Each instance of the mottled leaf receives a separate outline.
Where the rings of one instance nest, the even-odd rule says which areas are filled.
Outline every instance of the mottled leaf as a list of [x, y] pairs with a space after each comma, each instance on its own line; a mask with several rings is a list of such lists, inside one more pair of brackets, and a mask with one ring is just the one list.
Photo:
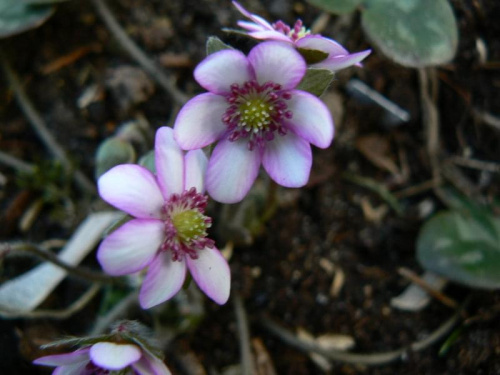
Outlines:
[[368, 0], [365, 5], [365, 9], [362, 15], [362, 23], [365, 31], [383, 53], [396, 62], [409, 67], [420, 67], [436, 65], [446, 63], [454, 57], [458, 43], [458, 34], [457, 23], [451, 7], [447, 0]]
[[99, 147], [96, 154], [96, 165], [95, 176], [98, 178], [107, 171], [113, 167], [120, 164], [130, 163], [135, 160], [135, 152], [131, 144], [119, 138], [113, 137], [105, 140]]
[[363, 0], [306, 0], [311, 4], [320, 8], [326, 11], [336, 14], [347, 14], [355, 11], [357, 7], [361, 4]]
[[485, 212], [447, 211], [436, 215], [427, 222], [421, 230], [417, 242], [418, 259], [424, 268], [446, 277], [454, 281], [478, 288], [495, 289], [500, 287], [500, 219]]
[[19, 0], [0, 0], [0, 38], [3, 38], [11, 36], [39, 26], [50, 17], [54, 10], [53, 6], [47, 5], [32, 6]]

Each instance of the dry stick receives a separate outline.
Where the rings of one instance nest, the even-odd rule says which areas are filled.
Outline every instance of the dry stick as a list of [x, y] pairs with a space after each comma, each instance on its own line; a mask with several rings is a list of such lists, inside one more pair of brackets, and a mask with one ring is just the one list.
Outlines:
[[156, 63], [149, 58], [135, 43], [126, 33], [117, 21], [104, 0], [92, 0], [93, 3], [98, 13], [110, 31], [122, 46], [136, 62], [140, 64], [163, 89], [179, 104], [184, 104], [190, 98], [176, 88], [174, 82], [158, 67]]
[[458, 165], [466, 167], [473, 169], [495, 173], [500, 173], [500, 164], [498, 163], [479, 160], [475, 159], [471, 159], [459, 156], [455, 156], [451, 158], [452, 162]]
[[21, 311], [6, 311], [0, 310], [0, 316], [7, 318], [18, 319], [16, 318], [37, 319], [47, 318], [52, 319], [67, 319], [84, 308], [94, 297], [98, 293], [102, 286], [101, 284], [95, 283], [79, 298], [65, 309], [59, 310], [42, 310], [42, 309], [29, 312]]
[[430, 346], [440, 339], [450, 331], [460, 319], [462, 311], [465, 306], [463, 306], [437, 329], [424, 339], [413, 343], [407, 347], [392, 351], [373, 354], [359, 354], [327, 350], [322, 348], [314, 342], [305, 341], [297, 337], [291, 332], [265, 317], [260, 320], [262, 325], [286, 343], [304, 352], [315, 352], [333, 361], [337, 361], [357, 365], [363, 365], [374, 366], [387, 364], [398, 360], [410, 351], [420, 351]]
[[1, 151], [0, 152], [0, 163], [8, 166], [20, 172], [30, 174], [34, 173], [35, 169], [34, 166], [10, 155]]
[[457, 302], [454, 300], [435, 289], [431, 286], [415, 273], [407, 268], [402, 267], [398, 269], [398, 273], [423, 289], [431, 296], [445, 305], [451, 308], [457, 308], [458, 306]]
[[34, 244], [26, 243], [21, 243], [17, 244], [2, 244], [7, 253], [14, 251], [19, 251], [31, 253], [67, 271], [71, 275], [85, 280], [99, 283], [114, 284], [124, 284], [121, 280], [104, 274], [79, 267], [75, 267], [68, 264], [58, 258], [57, 255]]
[[255, 373], [251, 350], [250, 345], [250, 338], [247, 315], [241, 297], [237, 292], [233, 291], [233, 299], [236, 316], [238, 333], [240, 345], [240, 353], [242, 369], [242, 375], [252, 375]]
[[[14, 92], [17, 101], [21, 109], [31, 124], [38, 135], [49, 150], [62, 164], [66, 171], [70, 171], [72, 168], [71, 164], [64, 150], [57, 142], [48, 129], [46, 124], [29, 99], [20, 82], [17, 76], [12, 69], [4, 55], [0, 53], [0, 57], [5, 74], [10, 85]], [[75, 180], [82, 189], [90, 193], [95, 193], [96, 190], [94, 185], [80, 170], [73, 170]]]

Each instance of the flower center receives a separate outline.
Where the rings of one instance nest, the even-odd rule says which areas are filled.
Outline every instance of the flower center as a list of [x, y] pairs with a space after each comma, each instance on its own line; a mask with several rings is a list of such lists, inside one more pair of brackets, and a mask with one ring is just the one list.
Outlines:
[[274, 133], [277, 132], [281, 135], [285, 135], [287, 131], [284, 121], [292, 117], [292, 112], [287, 109], [286, 101], [291, 98], [290, 92], [286, 90], [282, 90], [281, 85], [270, 82], [260, 85], [255, 80], [248, 81], [241, 85], [235, 84], [231, 85], [231, 93], [226, 97], [230, 105], [224, 114], [222, 120], [227, 125], [230, 132], [228, 139], [231, 141], [235, 141], [241, 138], [248, 138], [248, 147], [251, 151], [256, 147], [262, 147], [265, 141], [274, 140]]
[[303, 26], [303, 22], [300, 19], [295, 22], [293, 29], [282, 21], [277, 22], [272, 25], [275, 30], [278, 31], [291, 38], [293, 42], [295, 42], [303, 37], [311, 34], [311, 31]]
[[191, 188], [189, 191], [185, 191], [181, 194], [172, 194], [163, 207], [164, 221], [165, 239], [160, 249], [163, 251], [172, 251], [172, 260], [176, 261], [180, 261], [187, 255], [194, 259], [198, 258], [197, 252], [207, 247], [214, 248], [214, 241], [206, 237], [207, 235], [207, 230], [211, 225], [212, 219], [204, 214], [208, 199], [206, 195], [198, 194], [195, 188]]

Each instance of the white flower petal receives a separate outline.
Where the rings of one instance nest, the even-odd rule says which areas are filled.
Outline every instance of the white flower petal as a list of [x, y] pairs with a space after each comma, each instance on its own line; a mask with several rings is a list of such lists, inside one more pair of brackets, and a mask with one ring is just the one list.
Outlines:
[[226, 139], [219, 142], [214, 149], [208, 164], [206, 178], [206, 187], [209, 194], [214, 200], [224, 203], [235, 203], [241, 201], [249, 191], [258, 174], [261, 161], [260, 151], [256, 149], [252, 151], [248, 150], [248, 141], [244, 139], [232, 142]]
[[272, 41], [260, 43], [249, 52], [248, 58], [255, 72], [258, 83], [263, 84], [270, 81], [281, 85], [283, 89], [292, 89], [296, 87], [303, 77], [306, 71], [306, 63], [302, 57], [292, 46], [280, 42]]
[[202, 150], [193, 150], [188, 152], [185, 156], [185, 190], [189, 191], [192, 187], [196, 188], [198, 193], [204, 193], [205, 189], [205, 183], [204, 183], [207, 166], [208, 161], [207, 158]]
[[334, 133], [334, 126], [332, 117], [330, 111], [322, 101], [312, 94], [302, 91], [294, 90], [291, 99], [287, 102], [288, 108], [293, 114], [292, 118], [287, 121], [287, 125], [293, 132], [314, 145], [321, 148], [329, 147], [333, 139]]
[[272, 40], [284, 42], [288, 43], [293, 46], [293, 40], [289, 37], [277, 31], [273, 30], [266, 30], [262, 31], [260, 30], [258, 31], [252, 31], [248, 33], [248, 35], [256, 39], [263, 40]]
[[38, 365], [57, 366], [62, 366], [67, 365], [84, 362], [89, 362], [89, 348], [84, 349], [80, 349], [70, 353], [52, 355], [41, 357], [33, 361], [33, 363]]
[[181, 194], [184, 190], [184, 155], [174, 138], [173, 129], [166, 127], [162, 127], [157, 130], [155, 142], [155, 163], [158, 183], [166, 201], [172, 194]]
[[107, 202], [117, 208], [128, 213], [133, 216], [144, 219], [151, 218], [160, 218], [164, 200], [156, 179], [152, 173], [141, 166], [129, 164], [125, 164], [114, 167], [99, 178], [98, 183], [98, 188], [100, 196]]
[[172, 253], [168, 251], [159, 254], [150, 265], [148, 272], [144, 280], [140, 292], [139, 299], [142, 308], [147, 309], [162, 303], [171, 298], [178, 292], [184, 283], [186, 272], [186, 265], [185, 261], [172, 261]]
[[194, 71], [194, 76], [198, 83], [204, 88], [213, 93], [221, 95], [225, 95], [231, 93], [231, 84], [236, 84], [240, 85], [252, 79], [252, 75], [250, 65], [245, 55], [239, 51], [230, 49], [226, 49], [214, 53], [208, 56], [198, 65]]
[[108, 273], [112, 275], [123, 275], [136, 272], [147, 266], [153, 259], [165, 237], [164, 230], [164, 225], [162, 221], [158, 220], [135, 219], [124, 224], [113, 232], [103, 240], [99, 247], [97, 254], [97, 258], [103, 269]]
[[229, 106], [225, 98], [221, 96], [209, 93], [205, 93], [197, 96], [186, 103], [181, 109], [176, 119], [174, 127], [174, 136], [180, 147], [184, 150], [192, 150], [202, 148], [220, 139], [227, 130], [227, 126], [222, 122], [222, 118]]
[[367, 50], [347, 55], [343, 56], [338, 56], [330, 57], [318, 63], [310, 65], [313, 67], [328, 69], [334, 71], [340, 70], [354, 65], [358, 65], [361, 66], [360, 62], [366, 58], [371, 52], [371, 50]]
[[110, 342], [100, 342], [93, 345], [90, 350], [90, 356], [93, 363], [102, 368], [109, 370], [120, 370], [139, 360], [142, 355], [140, 348], [135, 345], [127, 344], [117, 344]]
[[222, 255], [219, 250], [215, 249], [206, 248], [196, 253], [200, 256], [196, 259], [186, 258], [187, 264], [193, 278], [201, 289], [206, 295], [217, 303], [221, 305], [226, 303], [229, 297], [230, 289], [231, 274], [227, 262]]
[[264, 152], [262, 162], [265, 169], [273, 180], [280, 185], [287, 187], [302, 187], [308, 182], [312, 161], [312, 154], [310, 144], [305, 140], [290, 132], [284, 136], [277, 135], [273, 140], [267, 143]]

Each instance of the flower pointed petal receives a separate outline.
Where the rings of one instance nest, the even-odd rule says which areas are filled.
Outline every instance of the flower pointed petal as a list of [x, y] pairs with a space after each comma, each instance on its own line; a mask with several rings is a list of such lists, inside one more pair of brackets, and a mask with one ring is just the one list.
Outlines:
[[237, 25], [244, 29], [248, 31], [265, 31], [266, 29], [264, 27], [253, 22], [247, 21], [243, 21], [239, 20], [241, 21], [237, 21]]
[[98, 188], [100, 196], [107, 202], [115, 207], [136, 217], [145, 219], [150, 218], [161, 218], [161, 210], [164, 200], [155, 177], [149, 170], [137, 165], [125, 164], [114, 167], [99, 178], [98, 183]]
[[188, 152], [185, 156], [185, 190], [189, 191], [192, 187], [196, 188], [198, 193], [204, 193], [205, 189], [204, 181], [208, 162], [207, 158], [202, 150], [193, 150]]
[[312, 155], [310, 145], [306, 140], [290, 132], [284, 136], [277, 136], [274, 140], [267, 143], [262, 162], [265, 169], [273, 180], [280, 185], [287, 187], [302, 187], [308, 182], [312, 161]]
[[209, 93], [205, 93], [199, 95], [188, 101], [180, 111], [177, 117], [174, 127], [174, 136], [180, 147], [185, 150], [190, 150], [202, 148], [216, 141], [224, 134], [227, 129], [226, 125], [222, 122], [222, 118], [228, 107], [225, 97]]
[[306, 49], [317, 50], [322, 51], [329, 54], [329, 57], [340, 55], [348, 55], [349, 53], [342, 45], [335, 41], [331, 39], [318, 35], [309, 35], [299, 39], [296, 43], [296, 47]]
[[252, 49], [248, 55], [248, 59], [254, 69], [257, 81], [261, 84], [271, 81], [281, 85], [283, 89], [291, 89], [296, 87], [303, 77], [306, 71], [306, 63], [300, 54], [291, 46], [280, 42], [271, 41], [261, 43]]
[[84, 375], [84, 370], [85, 370], [90, 361], [91, 360], [87, 360], [87, 361], [74, 364], [57, 367], [52, 373], [52, 375], [79, 375], [83, 373]]
[[163, 221], [157, 220], [135, 219], [124, 224], [105, 238], [99, 247], [97, 254], [98, 261], [106, 272], [112, 275], [124, 275], [136, 272], [147, 266], [153, 259], [160, 246], [164, 239], [164, 234]]
[[142, 308], [147, 309], [166, 301], [173, 297], [180, 289], [184, 283], [186, 272], [186, 265], [185, 261], [172, 261], [172, 255], [170, 251], [160, 253], [150, 266], [141, 288], [139, 297], [140, 303]]
[[287, 121], [287, 125], [293, 132], [314, 145], [321, 148], [329, 147], [333, 139], [334, 133], [334, 126], [331, 114], [329, 110], [323, 102], [315, 96], [303, 91], [292, 91], [292, 97], [288, 103], [289, 109], [293, 112], [293, 117]]
[[90, 355], [92, 362], [98, 366], [108, 370], [120, 370], [139, 360], [142, 354], [140, 348], [135, 345], [125, 344], [117, 344], [110, 342], [99, 342], [90, 347]]
[[214, 248], [206, 248], [196, 253], [200, 256], [196, 259], [187, 258], [187, 265], [193, 278], [201, 289], [206, 295], [217, 303], [221, 305], [227, 302], [230, 292], [230, 270], [227, 262], [220, 252], [220, 251]]
[[236, 1], [231, 2], [238, 10], [241, 14], [250, 19], [257, 24], [267, 29], [273, 29], [272, 25], [270, 25], [268, 21], [257, 15], [253, 14], [248, 11]]
[[283, 34], [277, 31], [273, 30], [259, 30], [257, 31], [252, 31], [248, 33], [248, 35], [256, 39], [263, 40], [272, 40], [284, 42], [291, 44], [293, 44], [293, 42], [290, 38]]
[[359, 63], [367, 57], [371, 53], [371, 49], [343, 56], [338, 56], [330, 57], [325, 60], [318, 63], [312, 65], [313, 67], [320, 68], [325, 68], [334, 71], [340, 70], [354, 65], [360, 65]]
[[224, 203], [235, 203], [241, 201], [249, 191], [258, 174], [261, 158], [260, 153], [256, 150], [250, 151], [247, 146], [247, 142], [245, 139], [232, 142], [226, 139], [218, 143], [213, 152], [209, 161], [207, 169], [206, 182], [207, 191], [214, 200]]
[[174, 138], [173, 129], [166, 127], [161, 127], [156, 131], [155, 148], [155, 161], [158, 183], [163, 194], [164, 199], [166, 200], [173, 194], [181, 194], [184, 190], [184, 156], [182, 151]]
[[232, 84], [242, 84], [252, 78], [250, 65], [246, 57], [241, 51], [226, 49], [212, 54], [203, 60], [196, 68], [194, 72], [194, 77], [201, 86], [213, 93], [221, 95], [225, 95], [230, 93]]
[[60, 354], [45, 356], [34, 360], [33, 363], [38, 365], [57, 366], [63, 366], [83, 362], [89, 362], [89, 349], [85, 348], [69, 353]]
[[138, 374], [143, 375], [171, 375], [171, 373], [163, 362], [159, 359], [146, 353], [143, 353], [143, 357], [138, 361], [131, 365], [131, 366]]

